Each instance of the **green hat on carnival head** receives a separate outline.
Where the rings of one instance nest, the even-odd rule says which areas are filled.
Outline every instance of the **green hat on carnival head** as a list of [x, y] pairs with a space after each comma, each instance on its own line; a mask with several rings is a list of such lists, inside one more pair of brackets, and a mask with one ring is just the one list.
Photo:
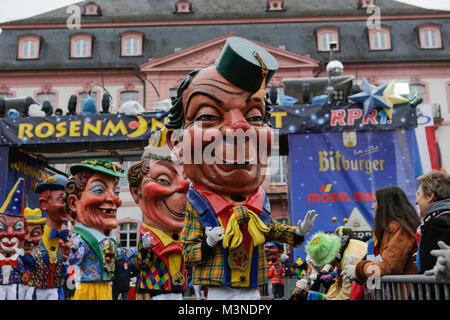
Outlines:
[[327, 234], [323, 232], [318, 232], [312, 236], [310, 240], [306, 246], [306, 252], [310, 257], [315, 266], [323, 266], [329, 263], [335, 259], [339, 251], [340, 247], [340, 238], [335, 234]]
[[99, 172], [107, 174], [115, 177], [122, 178], [127, 177], [121, 165], [106, 159], [93, 159], [91, 160], [84, 160], [79, 164], [73, 165], [70, 169], [71, 174], [74, 175], [82, 170], [86, 168]]
[[237, 37], [231, 37], [227, 39], [224, 47], [215, 64], [218, 71], [223, 77], [238, 87], [250, 92], [257, 92], [255, 95], [262, 93], [264, 94], [263, 99], [265, 96], [265, 89], [271, 78], [278, 68], [278, 64], [276, 60], [267, 50], [256, 44], [248, 40]]

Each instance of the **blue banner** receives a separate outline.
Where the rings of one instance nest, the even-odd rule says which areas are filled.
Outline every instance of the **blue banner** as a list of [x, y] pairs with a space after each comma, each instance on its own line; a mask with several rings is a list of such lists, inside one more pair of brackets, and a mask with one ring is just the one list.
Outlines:
[[[298, 220], [303, 218], [308, 210], [314, 209], [319, 215], [314, 227], [306, 238], [305, 244], [316, 231], [332, 232], [339, 226], [344, 225], [344, 218], [348, 220], [345, 225], [350, 228], [361, 238], [370, 236], [373, 228], [373, 215], [372, 206], [376, 189], [389, 185], [397, 185], [406, 192], [410, 200], [414, 205], [416, 188], [414, 169], [414, 139], [412, 130], [393, 130], [389, 131], [360, 131], [299, 134], [288, 135], [289, 151], [289, 208], [292, 222], [295, 226]], [[304, 260], [306, 254], [303, 246], [294, 250], [294, 261], [299, 256]]]

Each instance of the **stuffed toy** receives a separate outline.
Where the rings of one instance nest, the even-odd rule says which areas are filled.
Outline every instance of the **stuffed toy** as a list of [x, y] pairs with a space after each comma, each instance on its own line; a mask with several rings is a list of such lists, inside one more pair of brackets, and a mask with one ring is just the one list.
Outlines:
[[277, 61], [267, 50], [248, 40], [237, 37], [229, 37], [215, 64], [203, 69], [194, 70], [180, 83], [173, 106], [169, 111], [169, 121], [164, 124], [168, 129], [168, 143], [174, 154], [183, 159], [184, 172], [191, 181], [188, 193], [187, 215], [182, 235], [184, 260], [193, 268], [193, 284], [208, 286], [208, 300], [260, 299], [258, 287], [267, 283], [267, 263], [263, 244], [268, 241], [277, 241], [298, 247], [304, 241], [304, 237], [313, 227], [317, 214], [312, 210], [295, 226], [280, 224], [272, 220], [269, 200], [261, 186], [264, 180], [274, 134], [270, 126], [270, 108], [265, 100], [267, 85], [278, 67]]
[[28, 223], [24, 216], [24, 182], [23, 178], [19, 178], [9, 193], [0, 209], [0, 296], [0, 300], [17, 300], [17, 295], [18, 285], [21, 281], [21, 276], [25, 271], [23, 263], [19, 256], [24, 254], [24, 243], [28, 228]]
[[129, 168], [128, 177], [131, 195], [140, 208], [143, 214], [143, 221], [140, 228], [140, 238], [136, 260], [136, 264], [141, 271], [136, 285], [137, 299], [172, 300], [182, 300], [182, 291], [186, 288], [185, 263], [182, 256], [182, 244], [180, 238], [180, 234], [183, 228], [186, 212], [187, 193], [190, 181], [184, 178], [183, 167], [179, 159], [172, 158], [170, 149], [165, 142], [167, 129], [162, 129], [152, 134], [148, 145], [144, 150], [141, 161]]
[[438, 245], [440, 249], [431, 250], [430, 254], [436, 257], [437, 259], [435, 266], [432, 269], [425, 272], [425, 276], [435, 276], [436, 280], [445, 282], [446, 281], [450, 281], [450, 246], [445, 244], [443, 241], [438, 241]]

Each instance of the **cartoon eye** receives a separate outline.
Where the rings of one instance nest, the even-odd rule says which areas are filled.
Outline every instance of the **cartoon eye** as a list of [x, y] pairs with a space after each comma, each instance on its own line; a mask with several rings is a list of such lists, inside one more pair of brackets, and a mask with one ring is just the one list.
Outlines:
[[117, 186], [114, 190], [114, 194], [118, 196], [120, 193], [120, 186]]
[[7, 229], [5, 224], [1, 223], [0, 224], [0, 233], [2, 231], [6, 231], [6, 229]]
[[252, 116], [254, 117], [250, 117], [246, 119], [249, 122], [261, 122], [263, 121], [263, 117], [261, 116]]
[[96, 195], [100, 196], [104, 194], [105, 194], [105, 187], [101, 184], [94, 184], [90, 186], [90, 191]]
[[165, 179], [157, 179], [156, 181], [161, 184], [166, 185], [170, 185], [170, 182]]
[[16, 222], [14, 226], [14, 230], [16, 231], [20, 231], [24, 230], [24, 222], [21, 220], [20, 220]]
[[212, 115], [208, 114], [204, 114], [206, 115], [202, 115], [196, 118], [195, 121], [214, 121], [219, 120], [221, 119], [217, 116]]

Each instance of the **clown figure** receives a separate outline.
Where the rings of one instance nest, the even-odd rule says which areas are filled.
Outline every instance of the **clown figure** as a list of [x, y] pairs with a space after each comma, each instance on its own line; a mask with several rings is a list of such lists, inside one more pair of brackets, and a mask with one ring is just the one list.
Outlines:
[[24, 180], [20, 178], [11, 190], [5, 201], [0, 209], [0, 300], [17, 300], [17, 292], [20, 281], [21, 275], [25, 270], [22, 262], [19, 257], [24, 251], [23, 247], [28, 227], [28, 225], [23, 213], [24, 209], [23, 199], [24, 195]]
[[40, 194], [39, 205], [42, 210], [46, 211], [47, 215], [47, 219], [42, 238], [38, 246], [32, 253], [22, 256], [26, 267], [30, 269], [30, 280], [29, 285], [36, 288], [36, 300], [58, 300], [58, 288], [62, 285], [63, 277], [66, 271], [66, 266], [60, 250], [60, 241], [68, 239], [68, 230], [62, 225], [68, 223], [68, 215], [65, 209], [64, 194], [64, 190], [67, 179], [65, 176], [56, 174], [50, 177], [42, 183], [38, 184], [35, 191]]
[[266, 241], [276, 241], [298, 246], [304, 241], [304, 237], [311, 229], [317, 217], [314, 211], [309, 211], [303, 221], [299, 221], [297, 226], [280, 225], [271, 219], [270, 202], [261, 186], [265, 178], [264, 172], [267, 167], [274, 135], [270, 125], [270, 109], [265, 103], [266, 87], [278, 66], [275, 58], [263, 48], [247, 40], [236, 37], [229, 37], [215, 65], [191, 72], [180, 84], [174, 104], [170, 111], [169, 120], [166, 124], [168, 130], [168, 143], [175, 155], [182, 158], [184, 171], [191, 182], [187, 196], [188, 200], [185, 224], [182, 234], [184, 260], [193, 268], [193, 284], [208, 286], [208, 300], [260, 299], [258, 286], [268, 283], [268, 267], [263, 246]]
[[126, 262], [134, 261], [136, 249], [118, 248], [114, 231], [117, 227], [117, 211], [122, 203], [119, 197], [119, 178], [125, 177], [123, 169], [115, 163], [108, 160], [96, 159], [94, 160], [86, 160], [70, 168], [72, 176], [68, 181], [65, 188], [66, 194], [66, 208], [71, 215], [76, 217], [76, 222], [73, 229], [72, 246], [68, 261], [72, 265], [80, 269], [80, 282], [75, 292], [73, 300], [112, 300], [112, 294], [110, 283], [114, 276], [115, 264], [116, 259], [122, 259]]
[[[33, 251], [37, 248], [42, 238], [44, 231], [44, 227], [46, 223], [47, 218], [42, 216], [42, 212], [40, 208], [33, 209], [29, 208], [25, 208], [24, 215], [27, 221], [28, 225], [28, 230], [24, 245], [24, 254], [31, 255]], [[30, 269], [25, 265], [25, 270], [22, 274], [21, 283], [19, 284], [18, 295], [18, 300], [32, 300], [35, 289], [36, 288], [30, 285]]]
[[186, 196], [190, 181], [184, 178], [183, 167], [180, 161], [172, 159], [170, 148], [164, 143], [167, 129], [163, 129], [152, 134], [149, 146], [145, 148], [142, 160], [130, 168], [128, 172], [128, 179], [132, 196], [143, 212], [143, 222], [140, 229], [140, 238], [136, 260], [136, 264], [141, 270], [136, 287], [137, 291], [137, 299], [142, 300], [152, 299], [157, 300], [182, 300], [182, 291], [186, 288], [185, 265], [182, 255], [182, 244], [180, 240], [180, 234], [184, 224], [187, 200]]

